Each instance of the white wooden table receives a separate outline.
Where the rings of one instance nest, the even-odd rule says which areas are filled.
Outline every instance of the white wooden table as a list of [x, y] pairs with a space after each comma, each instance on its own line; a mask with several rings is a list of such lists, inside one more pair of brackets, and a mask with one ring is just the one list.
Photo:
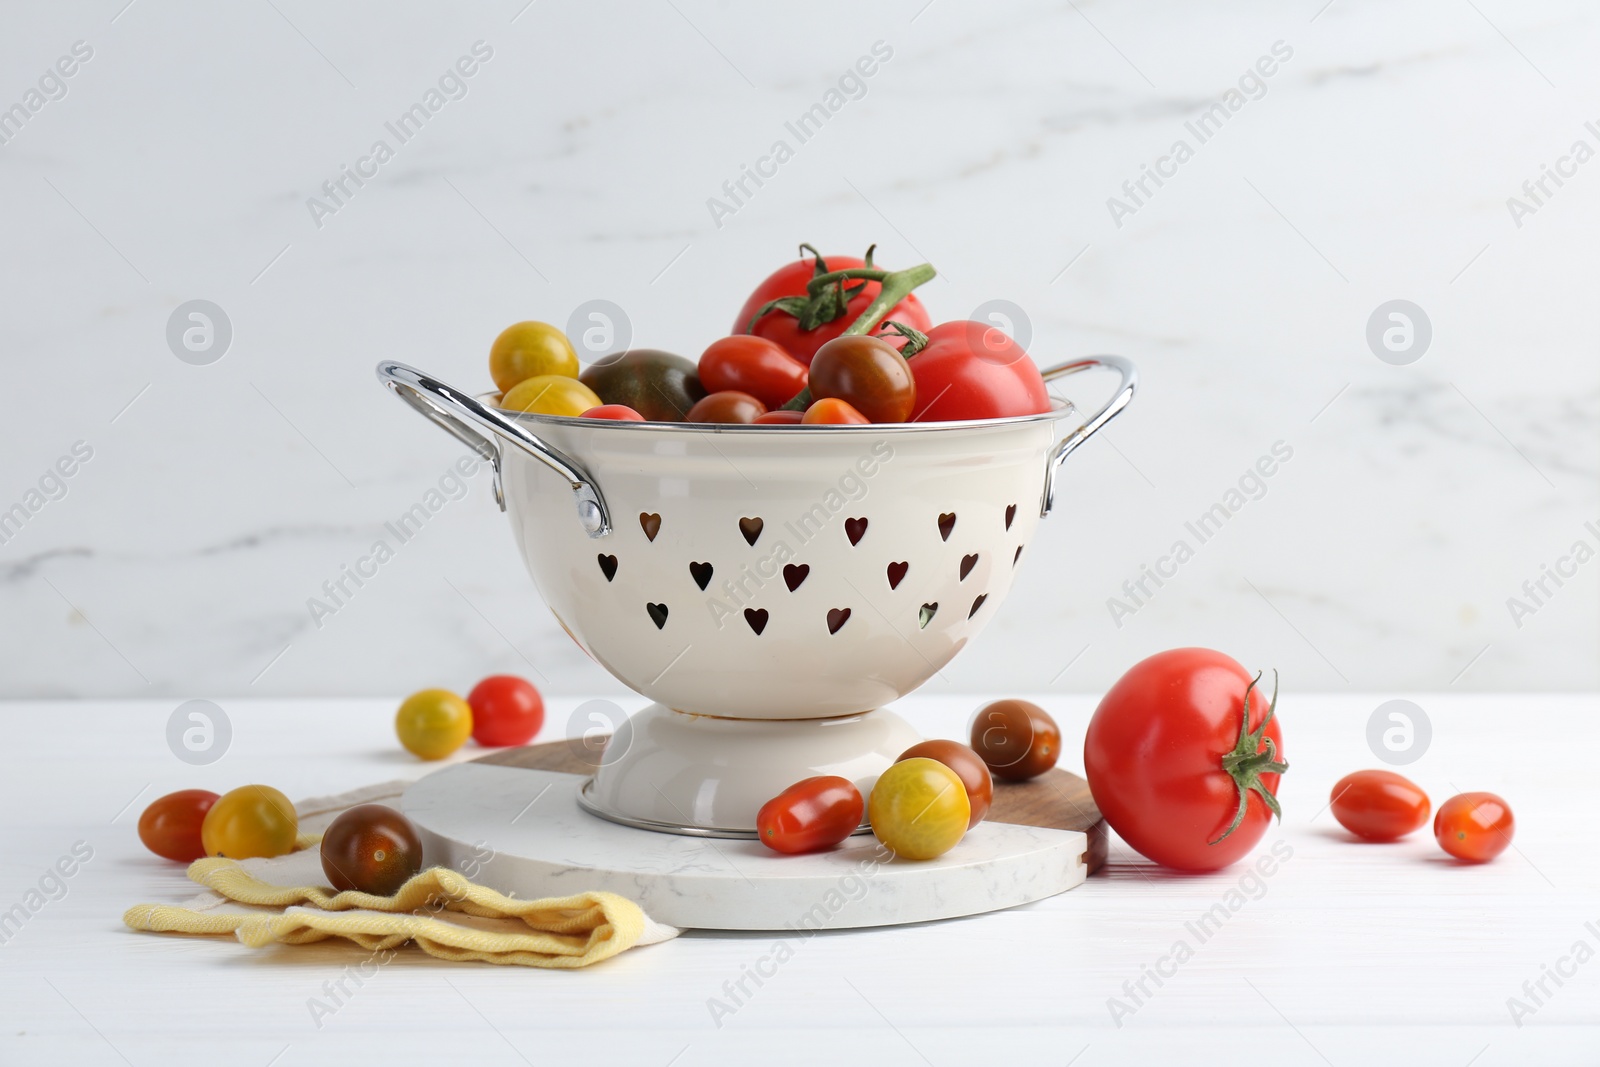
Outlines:
[[[8, 745], [0, 781], [0, 911], [43, 901], [0, 945], [0, 1064], [378, 1064], [396, 1062], [701, 1064], [856, 1062], [878, 1064], [1241, 1062], [1268, 1064], [1600, 1064], [1600, 958], [1575, 961], [1576, 943], [1600, 953], [1600, 859], [1595, 848], [1600, 697], [1410, 695], [1432, 718], [1431, 750], [1405, 771], [1438, 802], [1460, 788], [1499, 791], [1518, 814], [1516, 847], [1486, 867], [1450, 863], [1425, 831], [1389, 847], [1351, 843], [1324, 809], [1331, 784], [1348, 770], [1379, 765], [1365, 743], [1367, 717], [1385, 696], [1286, 694], [1281, 705], [1290, 770], [1280, 792], [1287, 818], [1265, 838], [1293, 854], [1204, 942], [1186, 926], [1241, 885], [1244, 867], [1197, 878], [1162, 872], [1113, 843], [1112, 863], [1083, 887], [1042, 903], [993, 915], [919, 926], [788, 938], [794, 953], [717, 1026], [709, 1006], [773, 951], [775, 936], [690, 934], [575, 974], [441, 963], [408, 951], [358, 986], [348, 975], [366, 954], [343, 944], [251, 951], [230, 940], [133, 934], [120, 924], [126, 905], [188, 895], [181, 868], [145, 854], [134, 831], [143, 804], [170, 789], [268, 782], [299, 798], [425, 771], [392, 740], [390, 703], [369, 701], [221, 702], [234, 726], [230, 751], [214, 765], [190, 768], [168, 752], [164, 729], [175, 702], [2, 703]], [[930, 735], [956, 736], [977, 698], [922, 696], [898, 706]], [[79, 841], [94, 852], [53, 894], [27, 895]], [[1044, 696], [1069, 738], [1080, 739], [1092, 699]], [[1157, 985], [1145, 974], [1183, 940], [1193, 953]], [[1572, 973], [1535, 1006], [1523, 983], [1539, 983], [1547, 966]], [[342, 986], [338, 1011], [317, 1025], [307, 1003]], [[575, 700], [553, 701], [544, 740], [557, 739]], [[1537, 1008], [1516, 1026], [1507, 1003], [1514, 996]], [[1072, 744], [1063, 765], [1082, 770]]]

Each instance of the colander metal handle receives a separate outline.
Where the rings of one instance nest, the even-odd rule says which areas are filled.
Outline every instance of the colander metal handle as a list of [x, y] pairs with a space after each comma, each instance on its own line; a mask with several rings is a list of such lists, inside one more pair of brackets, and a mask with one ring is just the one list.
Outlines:
[[504, 511], [504, 501], [500, 483], [500, 453], [493, 436], [509, 441], [565, 479], [574, 493], [579, 519], [590, 538], [602, 538], [611, 532], [609, 512], [597, 483], [578, 462], [541, 440], [525, 426], [480, 403], [476, 399], [405, 364], [383, 360], [376, 367], [377, 378], [402, 400], [494, 464], [497, 500]]
[[1094, 355], [1059, 364], [1041, 372], [1046, 382], [1088, 369], [1101, 368], [1117, 371], [1121, 380], [1116, 392], [1106, 404], [1083, 424], [1056, 444], [1048, 456], [1041, 507], [1041, 517], [1049, 514], [1053, 507], [1056, 481], [1061, 463], [1090, 437], [1124, 409], [1132, 400], [1138, 384], [1138, 372], [1130, 360], [1117, 355]]

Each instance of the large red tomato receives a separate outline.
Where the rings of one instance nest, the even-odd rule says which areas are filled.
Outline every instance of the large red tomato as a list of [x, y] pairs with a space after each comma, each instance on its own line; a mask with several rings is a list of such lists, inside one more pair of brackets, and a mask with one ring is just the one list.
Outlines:
[[[805, 295], [808, 284], [816, 274], [816, 257], [803, 258], [778, 269], [757, 287], [742, 307], [730, 332], [734, 334], [751, 333], [776, 342], [802, 363], [809, 366], [813, 355], [821, 345], [843, 334], [880, 292], [881, 283], [867, 280], [864, 288], [850, 299], [844, 314], [809, 331], [801, 331], [797, 317], [780, 310], [770, 311], [751, 327], [751, 320], [763, 306], [778, 298]], [[919, 299], [911, 293], [890, 311], [886, 318], [897, 320], [919, 331], [927, 332], [932, 321]], [[829, 271], [859, 268], [865, 265], [861, 258], [829, 255], [823, 259]], [[864, 283], [857, 280], [846, 280], [847, 288]]]
[[909, 359], [915, 384], [916, 407], [910, 421], [928, 422], [1009, 417], [1049, 412], [1051, 401], [1041, 374], [1024, 349], [997, 327], [973, 320], [943, 323], [927, 331], [928, 345]]
[[1223, 868], [1249, 853], [1262, 837], [1273, 814], [1280, 814], [1275, 792], [1283, 771], [1280, 727], [1275, 715], [1276, 690], [1270, 702], [1242, 665], [1222, 653], [1197, 647], [1162, 652], [1135, 665], [1105, 695], [1087, 727], [1084, 752], [1086, 773], [1095, 802], [1111, 827], [1133, 848], [1153, 861], [1182, 870], [1205, 871]]

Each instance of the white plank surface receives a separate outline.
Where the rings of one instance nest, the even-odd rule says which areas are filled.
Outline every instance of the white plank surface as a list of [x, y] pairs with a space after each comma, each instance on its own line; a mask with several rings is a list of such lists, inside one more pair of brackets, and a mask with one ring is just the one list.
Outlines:
[[[707, 1004], [772, 949], [773, 936], [692, 934], [574, 974], [444, 964], [407, 952], [369, 978], [319, 1028], [307, 1004], [366, 956], [341, 945], [251, 951], [231, 941], [136, 934], [121, 928], [120, 913], [133, 902], [181, 899], [190, 889], [179, 868], [145, 854], [133, 829], [144, 803], [174, 788], [267, 782], [298, 798], [424, 771], [393, 743], [386, 702], [223, 702], [235, 728], [231, 751], [211, 767], [188, 768], [165, 749], [166, 702], [0, 704], [10, 745], [0, 785], [0, 911], [19, 901], [80, 840], [94, 856], [0, 948], [0, 1064], [277, 1064], [412, 1062], [443, 1055], [454, 1062], [787, 1063], [960, 1064], [985, 1061], [1090, 1065], [1180, 1058], [1185, 1062], [1497, 1064], [1600, 1062], [1600, 958], [1587, 961], [1518, 1028], [1506, 1003], [1583, 941], [1600, 950], [1600, 863], [1594, 848], [1596, 697], [1412, 695], [1433, 719], [1432, 749], [1407, 771], [1439, 802], [1458, 788], [1499, 791], [1518, 813], [1517, 847], [1489, 866], [1470, 868], [1447, 862], [1426, 832], [1394, 846], [1352, 844], [1323, 809], [1331, 783], [1349, 770], [1378, 765], [1365, 745], [1365, 722], [1382, 696], [1305, 696], [1287, 692], [1281, 706], [1291, 770], [1281, 791], [1287, 817], [1262, 845], [1282, 840], [1293, 856], [1204, 944], [1185, 927], [1240, 883], [1244, 868], [1196, 878], [1164, 873], [1114, 845], [1111, 866], [1078, 890], [1034, 905], [968, 920], [794, 939], [795, 954], [718, 1027]], [[1107, 1005], [1183, 937], [1195, 954], [1119, 1027]], [[921, 697], [900, 706], [927, 733], [955, 736], [978, 701], [968, 697]], [[1040, 697], [1077, 739], [1094, 704], [1082, 698]], [[544, 740], [555, 739], [574, 701], [554, 702]]]

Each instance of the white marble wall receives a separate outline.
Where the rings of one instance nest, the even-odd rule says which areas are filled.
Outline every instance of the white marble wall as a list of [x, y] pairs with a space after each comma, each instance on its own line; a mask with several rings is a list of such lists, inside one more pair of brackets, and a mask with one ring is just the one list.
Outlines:
[[[613, 687], [566, 639], [539, 602], [481, 475], [320, 629], [305, 603], [463, 452], [379, 389], [371, 366], [394, 356], [468, 387], [486, 385], [485, 350], [499, 327], [525, 317], [562, 322], [581, 301], [603, 296], [628, 310], [637, 342], [693, 354], [726, 329], [747, 288], [804, 240], [852, 253], [874, 240], [891, 264], [929, 258], [943, 274], [924, 291], [936, 318], [962, 318], [992, 298], [1024, 308], [1038, 360], [1109, 349], [1139, 361], [1145, 388], [1127, 416], [1070, 462], [1063, 507], [1033, 548], [1025, 581], [984, 636], [945, 673], [955, 690], [1097, 690], [1144, 653], [1179, 644], [1215, 645], [1301, 689], [1591, 689], [1600, 683], [1600, 561], [1587, 561], [1530, 615], [1513, 621], [1506, 601], [1580, 540], [1599, 545], [1600, 368], [1596, 308], [1600, 162], [1560, 163], [1578, 139], [1600, 149], [1599, 34], [1590, 5], [1309, 0], [1293, 3], [826, 3], [797, 9], [704, 0], [375, 5], [111, 1], [8, 7], [0, 40], [0, 108], [52, 93], [0, 149], [1, 509], [20, 501], [76, 442], [93, 453], [0, 549], [0, 696], [386, 694], [513, 669], [559, 692]], [[1225, 527], [1119, 627], [1106, 604], [1280, 440], [1293, 454]], [[306, 200], [369, 146], [480, 40], [493, 52], [411, 140], [319, 228]], [[720, 227], [706, 203], [881, 40], [893, 56]], [[1420, 362], [1387, 365], [1365, 343], [1371, 311], [1397, 297], [1425, 308], [1434, 338]], [[219, 362], [189, 366], [168, 350], [167, 318], [191, 298], [222, 306], [234, 336]], [[1185, 137], [1195, 152], [1131, 214], [1114, 221], [1107, 201]], [[1271, 71], [1203, 145], [1185, 127], [1280, 43]], [[1519, 221], [1506, 204], [1547, 163], [1573, 173]], [[46, 73], [81, 40], [93, 54], [58, 84]]]

